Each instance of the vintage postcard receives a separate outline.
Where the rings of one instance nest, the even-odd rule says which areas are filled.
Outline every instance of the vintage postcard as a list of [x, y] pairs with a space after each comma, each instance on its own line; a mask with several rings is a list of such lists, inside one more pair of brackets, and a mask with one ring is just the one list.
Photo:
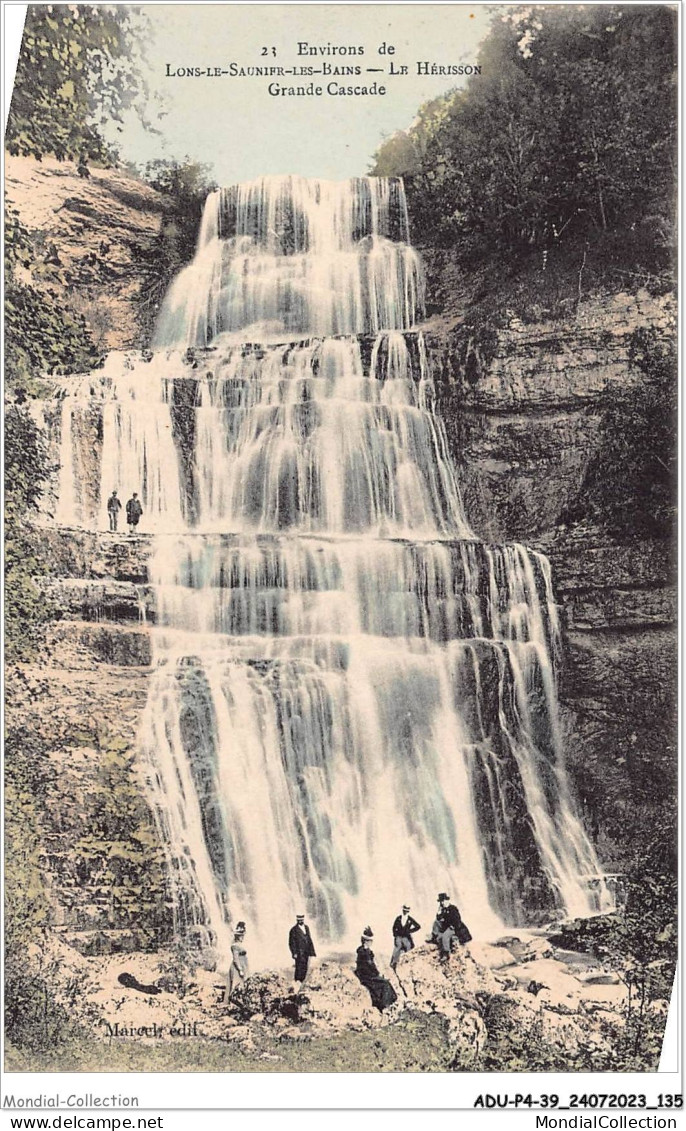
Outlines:
[[[355, 1073], [479, 1074], [482, 1108], [490, 1073], [655, 1073], [659, 1065], [677, 957], [676, 502], [676, 198], [677, 6], [666, 4], [65, 4], [28, 4], [5, 132], [5, 1071], [12, 1073]], [[681, 1098], [666, 1088], [642, 1103], [670, 1117]]]

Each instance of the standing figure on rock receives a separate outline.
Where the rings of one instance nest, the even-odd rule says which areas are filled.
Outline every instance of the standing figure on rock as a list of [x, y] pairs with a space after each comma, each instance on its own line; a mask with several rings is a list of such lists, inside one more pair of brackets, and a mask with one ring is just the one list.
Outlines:
[[411, 906], [404, 904], [401, 912], [394, 921], [392, 930], [394, 942], [394, 947], [390, 963], [391, 969], [396, 970], [400, 956], [414, 948], [413, 934], [420, 929], [420, 924], [409, 914]]
[[450, 903], [450, 896], [444, 892], [438, 894], [439, 908], [433, 926], [430, 940], [439, 946], [441, 963], [448, 962], [451, 952], [453, 938], [457, 938], [460, 944], [465, 945], [470, 941], [472, 936], [462, 919], [456, 906]]
[[366, 927], [361, 937], [361, 944], [357, 950], [357, 961], [355, 973], [362, 985], [369, 990], [373, 1006], [381, 1012], [397, 1000], [397, 995], [391, 983], [385, 978], [381, 976], [374, 961], [374, 954], [371, 948], [373, 933], [370, 927]]
[[136, 491], [126, 503], [126, 513], [127, 523], [129, 527], [129, 532], [133, 534], [143, 513], [143, 509]]
[[114, 489], [107, 501], [107, 509], [109, 521], [109, 528], [110, 532], [116, 532], [118, 525], [118, 516], [122, 506], [121, 502], [118, 497], [116, 489]]
[[226, 1001], [230, 1000], [237, 983], [243, 984], [248, 974], [248, 965], [247, 952], [244, 945], [244, 941], [246, 930], [245, 922], [239, 921], [236, 925], [233, 942], [231, 946], [231, 953], [232, 959], [227, 980], [227, 992]]
[[315, 950], [309, 928], [306, 924], [304, 914], [296, 914], [296, 924], [290, 929], [288, 943], [290, 952], [295, 963], [294, 981], [299, 982], [301, 987], [305, 983], [308, 973], [309, 958], [317, 956]]

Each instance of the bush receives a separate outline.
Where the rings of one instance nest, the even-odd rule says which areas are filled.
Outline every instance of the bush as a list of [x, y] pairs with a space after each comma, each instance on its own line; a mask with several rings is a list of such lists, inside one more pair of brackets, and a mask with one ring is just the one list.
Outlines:
[[40, 374], [66, 374], [89, 371], [97, 366], [100, 359], [84, 317], [65, 308], [64, 299], [54, 292], [13, 283], [5, 291], [6, 374], [9, 387], [21, 395], [35, 392], [37, 379]]
[[[133, 925], [169, 928], [171, 924], [167, 908], [168, 893], [164, 854], [134, 766], [135, 752], [128, 740], [95, 727], [91, 736], [83, 734], [87, 745], [92, 744], [96, 752], [97, 771], [94, 779], [84, 791], [78, 811], [72, 815], [69, 826], [72, 848], [65, 866], [75, 886], [86, 883], [107, 893], [116, 921]], [[76, 736], [66, 736], [65, 743], [74, 743]], [[59, 787], [55, 801], [59, 804]], [[154, 929], [150, 938], [155, 939]]]
[[483, 72], [470, 79], [466, 88], [424, 104], [411, 128], [388, 139], [376, 153], [373, 173], [405, 176], [414, 237], [420, 243], [450, 247], [457, 261], [469, 270], [487, 260], [502, 271], [535, 253], [544, 267], [565, 249], [590, 252], [599, 239], [613, 243], [616, 258], [610, 269], [657, 276], [673, 274], [675, 242], [676, 36], [675, 12], [666, 8], [607, 6], [599, 8], [521, 6], [496, 15], [478, 57]]
[[4, 983], [5, 997], [5, 1030], [7, 1042], [19, 1049], [32, 1053], [48, 1053], [84, 1036], [79, 1026], [74, 1023], [66, 1006], [55, 1000], [50, 984], [50, 971], [38, 974], [28, 968], [26, 958], [15, 954], [7, 960]]
[[144, 340], [149, 344], [160, 307], [169, 286], [176, 275], [194, 256], [203, 209], [208, 193], [217, 187], [209, 178], [210, 167], [187, 159], [181, 162], [174, 160], [158, 160], [147, 164], [142, 175], [151, 186], [169, 198], [170, 207], [163, 219], [159, 233], [150, 250], [142, 259], [143, 277], [138, 296], [140, 320], [143, 328]]
[[89, 159], [108, 164], [114, 154], [103, 133], [103, 127], [110, 122], [121, 122], [126, 112], [134, 108], [145, 125], [150, 126], [147, 113], [153, 99], [141, 76], [142, 48], [147, 30], [145, 16], [133, 5], [116, 6], [80, 4], [45, 5], [33, 4], [28, 9], [7, 124], [6, 143], [11, 154], [29, 155], [38, 158], [50, 154], [61, 160], [72, 159], [79, 161], [79, 171], [86, 173]]
[[43, 743], [32, 733], [23, 729], [12, 729], [6, 734], [5, 749], [5, 978], [4, 989], [6, 1036], [17, 1047], [32, 1050], [48, 1050], [59, 1035], [68, 1030], [69, 1021], [64, 1009], [56, 1005], [45, 980], [36, 976], [36, 959], [33, 953], [51, 919], [51, 909], [45, 882], [45, 867], [43, 857], [43, 827], [40, 798], [49, 779], [46, 769], [46, 751]]
[[41, 431], [26, 409], [15, 405], [8, 409], [5, 419], [5, 634], [6, 659], [10, 662], [31, 659], [42, 638], [43, 628], [53, 611], [36, 584], [35, 578], [46, 571], [46, 563], [39, 538], [27, 521], [37, 508], [47, 470], [47, 452]]

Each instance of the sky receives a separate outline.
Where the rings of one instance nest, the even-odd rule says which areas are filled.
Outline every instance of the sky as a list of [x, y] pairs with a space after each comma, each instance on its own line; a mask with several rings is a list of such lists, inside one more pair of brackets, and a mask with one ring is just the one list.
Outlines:
[[[451, 4], [152, 4], [145, 7], [154, 29], [148, 52], [150, 87], [164, 97], [167, 113], [160, 123], [161, 137], [150, 136], [133, 117], [121, 133], [111, 132], [125, 158], [140, 164], [157, 157], [190, 158], [211, 166], [211, 175], [222, 185], [252, 179], [263, 174], [290, 173], [336, 180], [367, 173], [373, 155], [383, 138], [410, 125], [421, 103], [466, 83], [466, 78], [454, 75], [417, 75], [417, 60], [446, 65], [473, 64], [491, 18], [485, 5]], [[345, 85], [377, 82], [386, 86], [387, 95], [298, 97], [271, 96], [268, 92], [269, 77], [179, 77], [181, 68], [227, 69], [232, 62], [240, 66], [284, 66], [361, 65], [362, 77], [277, 77], [272, 80], [285, 85], [327, 84], [332, 81]], [[298, 55], [298, 41], [315, 46], [364, 46], [364, 56]], [[408, 75], [364, 74], [366, 68], [387, 67], [407, 65]], [[394, 54], [378, 52], [383, 43], [396, 49]]]

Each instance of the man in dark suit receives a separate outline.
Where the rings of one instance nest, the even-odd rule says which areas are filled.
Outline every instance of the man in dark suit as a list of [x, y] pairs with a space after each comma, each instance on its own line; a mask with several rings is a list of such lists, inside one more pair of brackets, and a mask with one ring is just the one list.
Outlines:
[[299, 982], [302, 986], [307, 978], [309, 959], [317, 956], [314, 947], [309, 928], [305, 923], [305, 914], [297, 914], [296, 923], [289, 931], [289, 948], [295, 963], [294, 981]]
[[136, 491], [126, 503], [126, 517], [129, 528], [129, 532], [133, 534], [137, 527], [140, 519], [143, 513], [143, 509]]
[[450, 956], [453, 938], [457, 938], [463, 946], [471, 940], [471, 934], [462, 919], [456, 906], [450, 903], [450, 896], [442, 891], [438, 896], [439, 907], [436, 918], [432, 928], [432, 941], [439, 945], [440, 960], [443, 964], [448, 961]]
[[400, 956], [411, 949], [415, 946], [411, 935], [420, 929], [420, 924], [409, 914], [410, 910], [409, 905], [403, 905], [401, 914], [397, 916], [394, 921], [392, 930], [394, 942], [394, 948], [390, 963], [391, 967], [395, 972]]

